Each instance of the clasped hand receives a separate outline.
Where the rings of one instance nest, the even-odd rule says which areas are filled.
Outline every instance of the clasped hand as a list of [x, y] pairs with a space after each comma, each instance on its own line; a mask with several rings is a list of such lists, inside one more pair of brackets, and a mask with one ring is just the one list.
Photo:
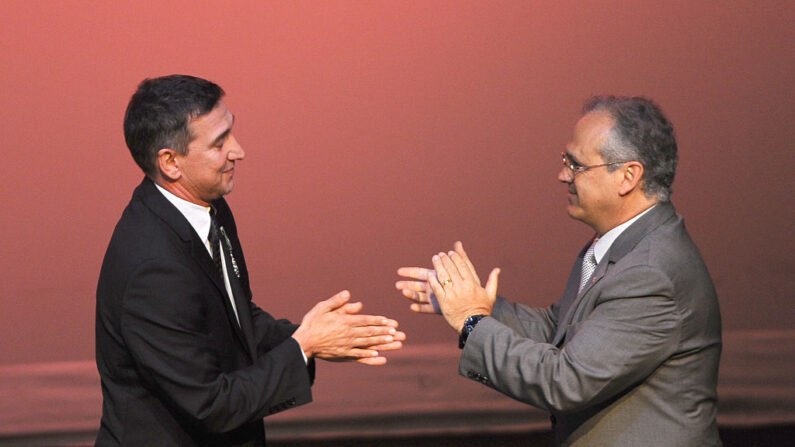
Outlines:
[[495, 303], [500, 269], [496, 268], [491, 271], [485, 287], [481, 286], [480, 280], [472, 263], [466, 253], [461, 242], [455, 242], [453, 251], [446, 253], [439, 253], [432, 258], [433, 269], [418, 267], [403, 267], [397, 270], [399, 275], [409, 279], [396, 282], [396, 288], [413, 303], [410, 307], [412, 311], [420, 313], [441, 313], [452, 328], [460, 333], [466, 319], [472, 315], [490, 315]]
[[293, 335], [308, 358], [313, 357], [334, 361], [354, 361], [369, 365], [382, 365], [386, 363], [386, 358], [380, 355], [379, 351], [395, 350], [402, 348], [402, 341], [406, 338], [405, 333], [397, 330], [398, 322], [385, 317], [359, 314], [362, 308], [362, 302], [348, 303], [351, 297], [349, 292], [345, 289], [332, 297], [317, 304], [303, 317], [301, 324]]

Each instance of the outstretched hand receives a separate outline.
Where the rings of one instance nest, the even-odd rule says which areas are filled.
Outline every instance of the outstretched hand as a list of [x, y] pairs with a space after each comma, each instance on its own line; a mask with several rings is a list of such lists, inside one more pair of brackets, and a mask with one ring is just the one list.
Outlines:
[[400, 349], [406, 334], [397, 330], [398, 321], [381, 316], [363, 315], [359, 314], [362, 308], [362, 302], [349, 303], [350, 293], [345, 290], [315, 305], [303, 318], [300, 326], [293, 335], [307, 356], [334, 361], [354, 361], [369, 365], [381, 365], [386, 363], [386, 358], [380, 355], [379, 351]]
[[412, 301], [410, 308], [413, 311], [419, 313], [430, 313], [441, 314], [438, 302], [428, 282], [428, 278], [435, 275], [434, 270], [420, 267], [402, 267], [397, 270], [398, 275], [412, 280], [403, 280], [396, 282], [395, 287], [407, 298]]
[[[411, 310], [420, 313], [441, 313], [454, 330], [460, 331], [467, 317], [478, 314], [490, 315], [496, 298], [500, 269], [496, 268], [491, 271], [485, 287], [481, 286], [480, 280], [473, 265], [465, 251], [461, 242], [455, 242], [453, 252], [435, 254], [432, 259], [434, 270], [418, 267], [403, 267], [398, 270], [398, 274], [410, 279], [396, 282], [396, 287], [407, 298], [412, 301]], [[434, 302], [438, 302], [438, 306], [434, 306]]]

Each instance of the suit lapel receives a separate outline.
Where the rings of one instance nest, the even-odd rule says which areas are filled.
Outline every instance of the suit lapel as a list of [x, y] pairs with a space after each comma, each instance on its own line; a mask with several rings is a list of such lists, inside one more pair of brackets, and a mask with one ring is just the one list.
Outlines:
[[626, 229], [614, 242], [604, 258], [613, 263], [617, 262], [633, 249], [647, 234], [676, 215], [675, 209], [669, 201], [663, 203], [659, 203], [645, 215], [640, 218]]
[[565, 329], [568, 325], [573, 305], [576, 299], [579, 285], [579, 279], [581, 274], [583, 258], [585, 253], [593, 241], [592, 238], [581, 250], [573, 266], [569, 276], [565, 290], [559, 302], [557, 312], [557, 327], [555, 335], [553, 338], [553, 344], [557, 345], [565, 333]]
[[[203, 241], [201, 241], [191, 225], [178, 209], [171, 204], [148, 178], [145, 178], [135, 192], [149, 209], [171, 227], [184, 243], [190, 258], [194, 260], [212, 282], [217, 290], [216, 295], [222, 300], [228, 319], [245, 351], [252, 355], [252, 343], [253, 335], [246, 336], [238, 322], [227, 294], [223, 278], [217, 268]], [[248, 325], [251, 329], [250, 313], [246, 307]], [[228, 266], [229, 275], [234, 276], [233, 270]], [[234, 285], [235, 281], [230, 279], [230, 284]], [[236, 299], [236, 307], [241, 307]], [[250, 330], [248, 334], [254, 334]]]
[[256, 359], [256, 346], [253, 333], [253, 324], [249, 305], [249, 301], [244, 293], [240, 279], [240, 271], [237, 265], [236, 257], [233, 251], [231, 242], [222, 225], [221, 230], [221, 241], [224, 253], [224, 260], [231, 287], [239, 322], [239, 334], [253, 361]]
[[565, 338], [566, 332], [573, 321], [576, 312], [584, 298], [595, 285], [607, 274], [609, 267], [617, 262], [633, 249], [648, 233], [675, 215], [675, 210], [671, 202], [659, 203], [651, 210], [627, 228], [613, 243], [581, 292], [577, 294], [578, 284], [581, 272], [582, 259], [592, 240], [583, 248], [569, 278], [566, 290], [562, 299], [560, 313], [563, 317], [559, 319], [557, 329], [552, 344], [559, 346]]

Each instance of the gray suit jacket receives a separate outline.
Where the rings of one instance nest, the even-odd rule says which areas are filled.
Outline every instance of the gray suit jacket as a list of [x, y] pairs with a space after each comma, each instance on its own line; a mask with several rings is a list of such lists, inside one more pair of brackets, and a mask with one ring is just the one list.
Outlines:
[[481, 320], [468, 338], [459, 366], [459, 373], [489, 386], [513, 398], [550, 411], [557, 446], [645, 446], [695, 447], [720, 446], [716, 424], [716, 387], [721, 345], [721, 325], [717, 299], [709, 273], [681, 218], [670, 203], [661, 203], [626, 229], [612, 245], [581, 293], [577, 295], [583, 251], [573, 267], [563, 296], [549, 308], [536, 309], [498, 299], [491, 317]]

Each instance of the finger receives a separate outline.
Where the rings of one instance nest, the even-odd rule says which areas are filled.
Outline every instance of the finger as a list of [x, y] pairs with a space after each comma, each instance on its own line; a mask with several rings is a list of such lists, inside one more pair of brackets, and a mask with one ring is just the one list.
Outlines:
[[[438, 278], [439, 270], [437, 270], [436, 274], [432, 274], [428, 276], [428, 284], [431, 288], [432, 293], [438, 298], [444, 296], [445, 292]], [[446, 276], [446, 272], [437, 259], [435, 262], [439, 263], [439, 269], [443, 271]], [[438, 258], [436, 255], [434, 258]]]
[[417, 303], [410, 304], [410, 308], [413, 312], [420, 313], [434, 314], [441, 313], [430, 303], [425, 303], [421, 304]]
[[[391, 337], [388, 339], [378, 341], [378, 343], [394, 341], [392, 337], [399, 331], [392, 326], [370, 325], [363, 325], [361, 326], [350, 326], [340, 332], [340, 336], [350, 339], [377, 337]], [[356, 342], [358, 343], [351, 343], [351, 345], [358, 346], [365, 346], [367, 343]]]
[[454, 282], [463, 280], [463, 274], [459, 271], [458, 267], [455, 263], [447, 253], [440, 253], [439, 255], [442, 263], [450, 275], [450, 279]]
[[345, 353], [342, 357], [361, 359], [362, 358], [371, 358], [379, 356], [378, 351], [367, 348], [351, 348], [345, 352]]
[[343, 290], [326, 300], [322, 301], [315, 306], [323, 312], [327, 312], [338, 308], [343, 305], [349, 300], [351, 296], [349, 290]]
[[479, 285], [481, 284], [480, 280], [478, 276], [475, 268], [464, 249], [463, 245], [461, 241], [454, 242], [454, 250], [465, 260], [478, 284]]
[[395, 341], [390, 343], [372, 346], [366, 348], [378, 351], [383, 351], [396, 350], [401, 349], [403, 345], [401, 341]]
[[398, 287], [404, 297], [420, 304], [424, 304], [433, 303], [435, 300], [430, 291], [430, 288], [427, 282], [420, 283], [416, 282], [412, 282], [412, 284], [407, 284], [405, 286]]
[[[451, 275], [443, 261], [444, 253], [440, 253], [432, 256], [432, 261], [436, 274], [436, 281], [442, 285], [450, 284], [448, 280], [452, 280]], [[429, 284], [432, 280], [432, 276], [434, 275], [429, 275]]]
[[363, 307], [363, 303], [359, 302], [351, 303], [349, 302], [337, 309], [338, 312], [348, 314], [356, 314], [361, 311], [362, 307]]
[[384, 345], [392, 343], [396, 341], [393, 335], [380, 335], [376, 336], [356, 337], [350, 339], [350, 345], [359, 348], [363, 348], [371, 349], [372, 346]]
[[402, 267], [397, 270], [398, 275], [405, 277], [425, 281], [429, 275], [432, 271], [431, 269], [420, 267]]
[[394, 284], [398, 290], [407, 290], [417, 292], [422, 292], [426, 291], [426, 286], [427, 282], [425, 281], [419, 282], [421, 281], [398, 281]]
[[[363, 326], [352, 328], [346, 332], [350, 340], [356, 340], [350, 342], [350, 345], [355, 346], [367, 346], [373, 344], [393, 342], [395, 334], [398, 332], [394, 327], [380, 326]], [[370, 338], [377, 339], [372, 342], [363, 342], [359, 339], [368, 339]]]
[[420, 303], [428, 303], [429, 299], [428, 294], [424, 292], [416, 292], [411, 290], [404, 289], [402, 292], [403, 296], [415, 302]]
[[397, 325], [397, 321], [381, 316], [375, 316], [363, 314], [356, 314], [352, 315], [345, 315], [341, 317], [345, 319], [342, 323], [352, 328], [361, 327], [383, 328], [385, 330], [393, 330]]
[[488, 295], [491, 299], [495, 299], [497, 293], [498, 279], [501, 269], [495, 267], [491, 272], [488, 279], [486, 284], [485, 289]]
[[370, 366], [379, 366], [383, 365], [387, 363], [386, 357], [378, 356], [379, 357], [365, 358], [361, 358], [356, 360], [356, 362], [362, 364]]
[[384, 325], [393, 328], [397, 328], [399, 325], [398, 321], [393, 319], [387, 318], [386, 319], [386, 323], [385, 321]]
[[455, 251], [450, 251], [448, 254], [448, 258], [455, 264], [457, 271], [461, 274], [462, 280], [475, 282], [478, 287], [480, 284], [476, 277], [472, 273], [471, 269], [464, 259]]

